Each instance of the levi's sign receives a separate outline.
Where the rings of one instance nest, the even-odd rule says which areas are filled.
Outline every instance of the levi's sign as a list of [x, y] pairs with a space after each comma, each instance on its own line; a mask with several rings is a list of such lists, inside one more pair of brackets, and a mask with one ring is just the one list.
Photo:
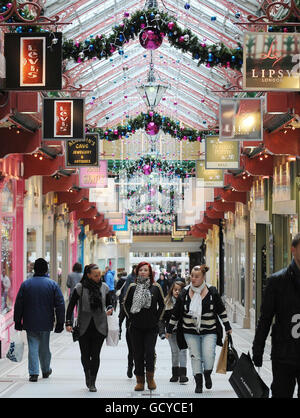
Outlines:
[[300, 87], [300, 33], [270, 33], [262, 32], [256, 33], [252, 32], [248, 32], [244, 34], [243, 54], [244, 52], [243, 86], [245, 90], [254, 91], [264, 90], [271, 91], [299, 91]]

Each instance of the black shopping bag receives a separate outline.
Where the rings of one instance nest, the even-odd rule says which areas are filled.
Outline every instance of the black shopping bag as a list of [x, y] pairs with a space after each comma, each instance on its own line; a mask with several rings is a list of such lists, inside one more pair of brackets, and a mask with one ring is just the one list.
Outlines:
[[228, 341], [227, 360], [227, 364], [226, 371], [233, 371], [236, 365], [239, 358], [238, 354], [233, 345], [232, 337], [229, 333], [228, 335]]
[[242, 353], [229, 379], [229, 381], [235, 392], [239, 398], [269, 398], [269, 388], [263, 381], [257, 372], [249, 354]]

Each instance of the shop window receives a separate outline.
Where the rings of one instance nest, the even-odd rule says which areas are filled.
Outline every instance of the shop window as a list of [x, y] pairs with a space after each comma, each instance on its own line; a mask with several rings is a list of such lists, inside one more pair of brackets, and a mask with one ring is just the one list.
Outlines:
[[13, 183], [11, 179], [10, 181], [6, 182], [1, 192], [2, 213], [12, 213], [14, 209], [14, 203], [13, 205], [14, 200], [13, 196]]
[[27, 267], [26, 278], [32, 277], [33, 275], [33, 269], [34, 263], [37, 257], [37, 247], [36, 249], [37, 243], [37, 234], [36, 229], [32, 228], [28, 228], [27, 231], [26, 237], [27, 241], [27, 248], [26, 265]]
[[52, 277], [52, 271], [51, 256], [52, 252], [51, 250], [52, 244], [52, 240], [51, 235], [46, 235], [45, 238], [45, 248], [44, 253], [45, 253], [44, 257], [47, 262], [48, 262], [49, 270], [49, 275], [51, 279]]
[[0, 311], [2, 314], [6, 313], [11, 310], [13, 303], [13, 287], [12, 272], [13, 268], [12, 263], [13, 239], [13, 218], [9, 217], [3, 217], [1, 224], [1, 289], [1, 302]]

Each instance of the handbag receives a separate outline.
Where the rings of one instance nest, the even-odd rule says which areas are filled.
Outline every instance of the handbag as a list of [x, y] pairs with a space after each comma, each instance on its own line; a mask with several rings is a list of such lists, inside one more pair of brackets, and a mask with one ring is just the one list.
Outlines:
[[269, 389], [260, 376], [257, 372], [249, 354], [242, 353], [239, 359], [236, 364], [234, 369], [229, 379], [229, 382], [233, 388], [235, 392], [239, 398], [269, 398]]
[[11, 340], [10, 344], [6, 357], [10, 360], [14, 362], [21, 362], [23, 357], [24, 347], [24, 343], [22, 339], [21, 332], [17, 332], [15, 337]]
[[227, 360], [227, 364], [226, 371], [233, 371], [236, 365], [239, 358], [238, 354], [233, 345], [233, 343], [231, 334], [228, 334], [228, 343]]
[[119, 341], [119, 326], [118, 319], [117, 315], [112, 314], [112, 315], [107, 316], [108, 328], [108, 333], [106, 339], [106, 345], [109, 346], [117, 346]]
[[81, 308], [82, 298], [83, 289], [81, 289], [80, 302], [79, 301], [78, 313], [76, 323], [73, 328], [72, 330], [72, 334], [73, 342], [75, 342], [79, 340], [80, 334], [80, 325], [79, 321], [81, 312]]
[[118, 297], [121, 295], [122, 290], [124, 287], [126, 283], [126, 281], [124, 281], [124, 283], [121, 288], [117, 290], [115, 294], [117, 298]]
[[216, 373], [225, 374], [226, 374], [227, 368], [227, 364], [228, 346], [228, 335], [226, 335], [217, 364]]

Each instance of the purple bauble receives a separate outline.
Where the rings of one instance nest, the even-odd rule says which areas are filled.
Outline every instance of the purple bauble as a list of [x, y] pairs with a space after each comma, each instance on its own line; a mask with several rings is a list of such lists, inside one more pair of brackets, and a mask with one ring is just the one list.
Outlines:
[[169, 22], [168, 25], [168, 29], [173, 30], [175, 25], [175, 23], [173, 22]]
[[151, 166], [147, 164], [145, 164], [142, 169], [143, 169], [144, 175], [150, 175], [151, 173]]
[[159, 127], [153, 122], [149, 122], [146, 128], [146, 133], [149, 135], [156, 135], [159, 131]]
[[154, 219], [151, 217], [149, 220], [149, 221], [152, 225], [154, 223]]
[[153, 50], [157, 49], [161, 46], [163, 39], [160, 33], [160, 31], [153, 27], [146, 27], [140, 34], [139, 38], [141, 46], [148, 50]]

